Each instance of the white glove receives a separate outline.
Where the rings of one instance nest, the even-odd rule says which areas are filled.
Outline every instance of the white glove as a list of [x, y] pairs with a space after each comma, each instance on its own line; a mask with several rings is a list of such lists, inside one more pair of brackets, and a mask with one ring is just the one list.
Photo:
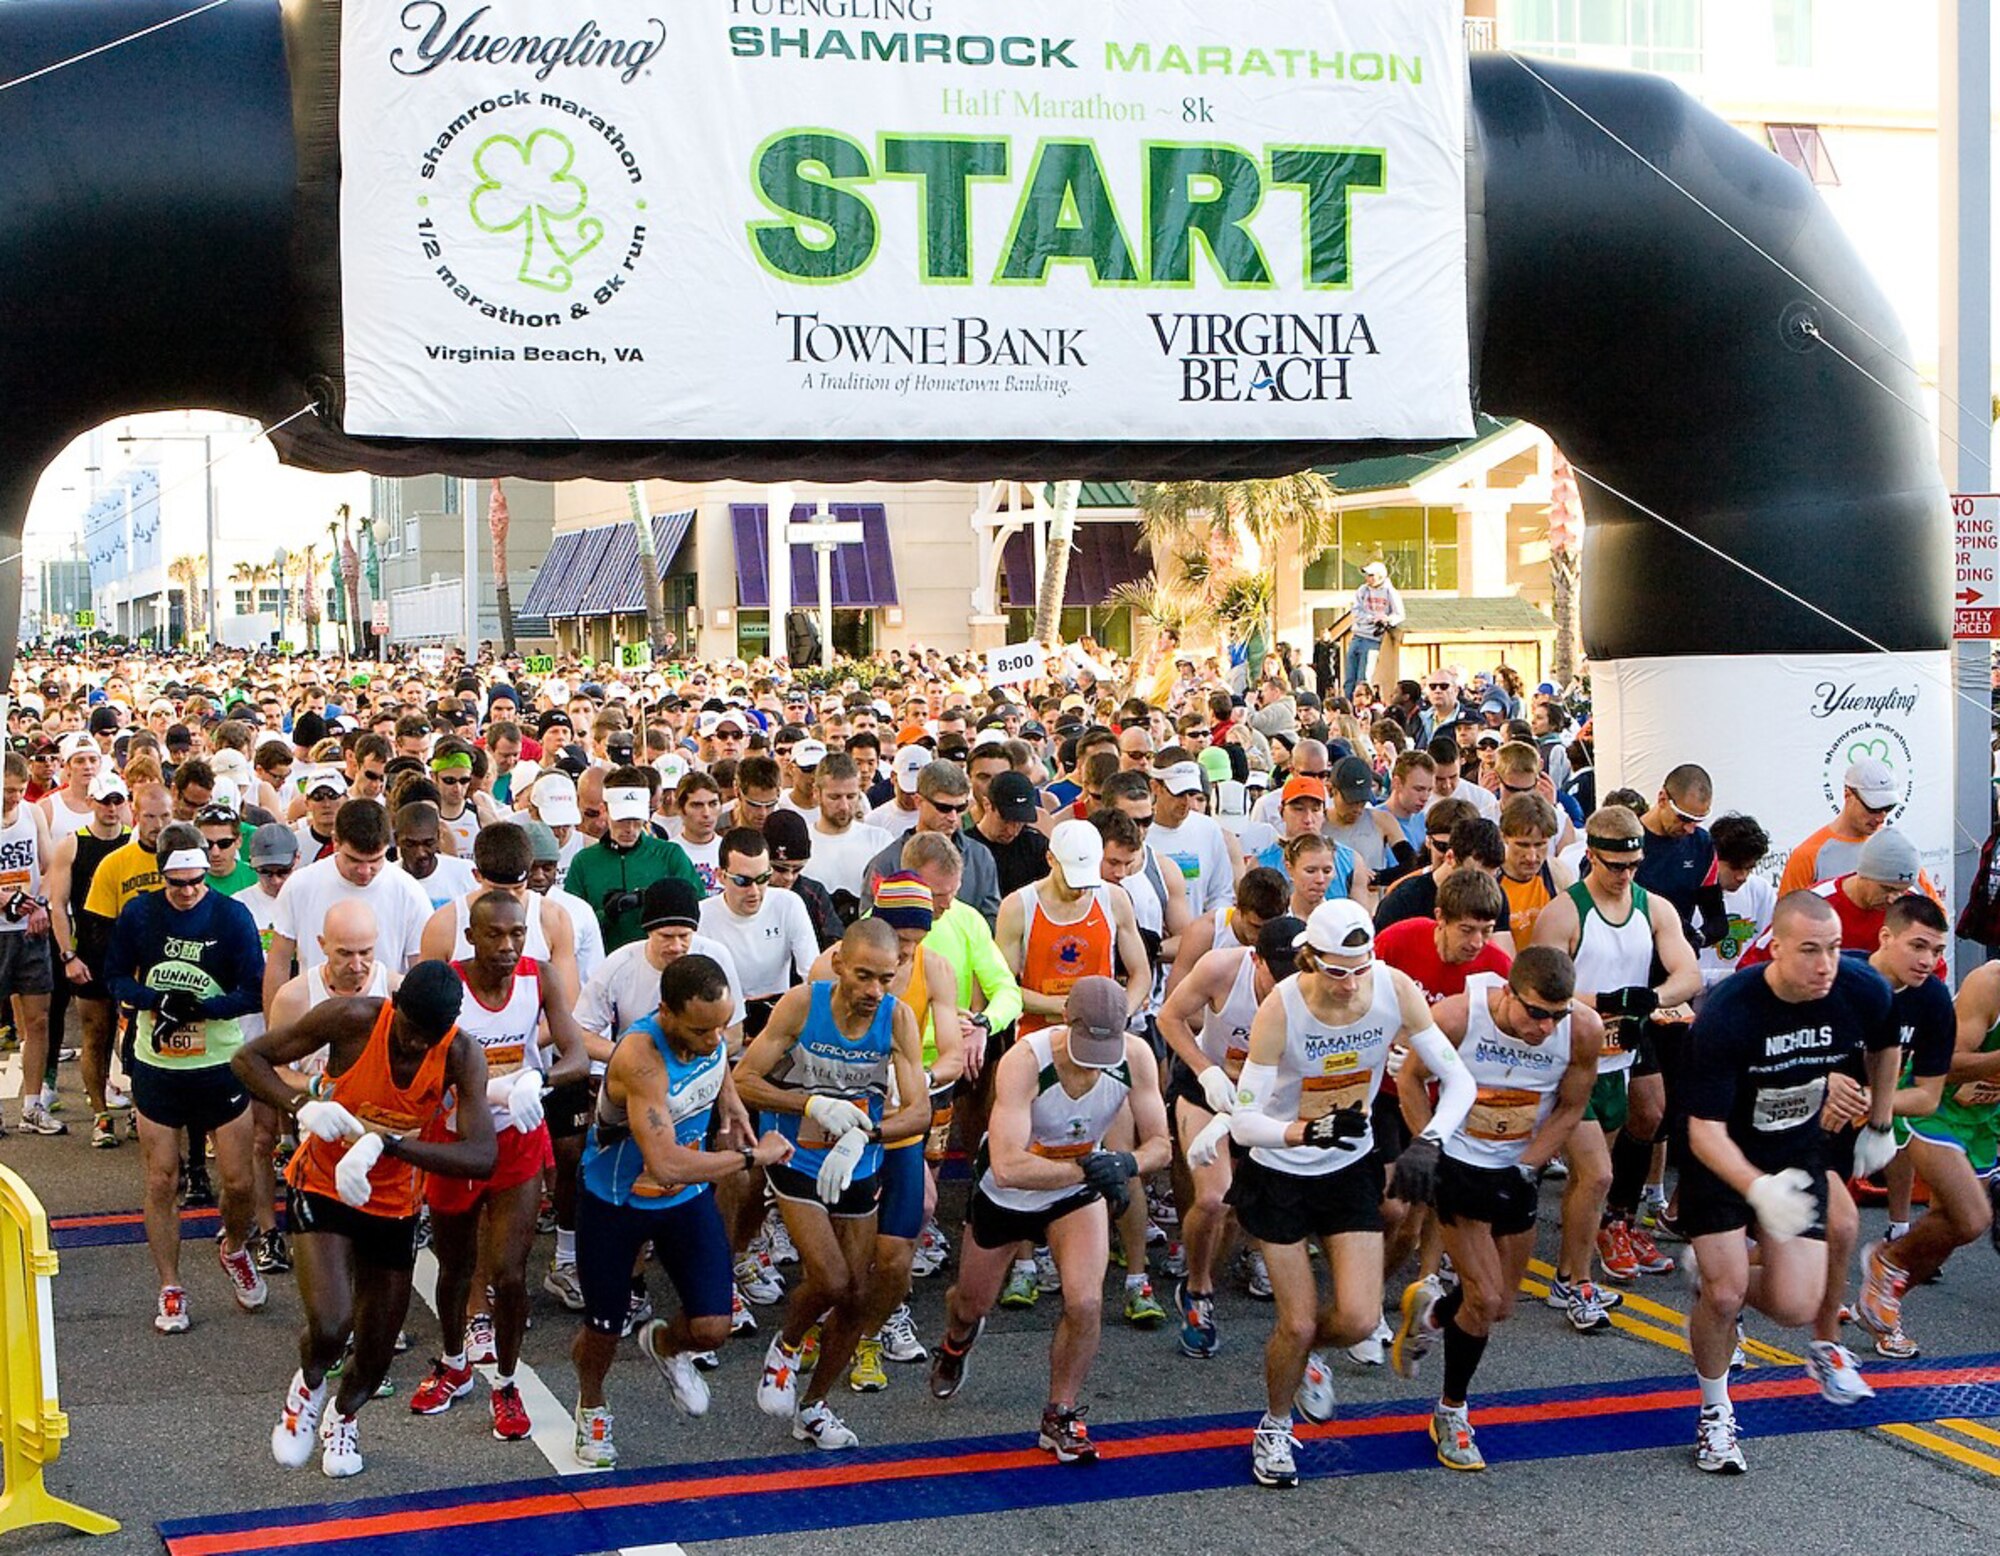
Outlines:
[[1210, 1111], [1218, 1115], [1225, 1115], [1233, 1111], [1236, 1104], [1237, 1092], [1236, 1082], [1230, 1078], [1220, 1065], [1212, 1065], [1199, 1074], [1198, 1080]]
[[836, 1203], [850, 1186], [857, 1166], [869, 1142], [866, 1129], [854, 1128], [845, 1132], [827, 1152], [817, 1175], [817, 1189], [821, 1201], [828, 1206]]
[[855, 1130], [866, 1130], [871, 1123], [866, 1110], [850, 1101], [836, 1097], [815, 1095], [806, 1100], [804, 1116], [816, 1123], [828, 1137], [842, 1137]]
[[1816, 1202], [1810, 1190], [1811, 1178], [1805, 1170], [1794, 1167], [1760, 1176], [1750, 1185], [1745, 1197], [1756, 1216], [1761, 1231], [1780, 1239], [1798, 1237], [1811, 1227], [1817, 1215]]
[[1854, 1149], [1854, 1177], [1865, 1178], [1885, 1169], [1893, 1159], [1897, 1150], [1892, 1127], [1878, 1128], [1867, 1124], [1860, 1131]]
[[384, 1140], [378, 1134], [364, 1134], [345, 1153], [335, 1169], [335, 1182], [338, 1196], [345, 1205], [358, 1209], [366, 1205], [372, 1193], [369, 1172], [383, 1154]]
[[361, 1137], [366, 1133], [363, 1123], [340, 1103], [328, 1100], [312, 1100], [301, 1105], [295, 1115], [300, 1131], [328, 1143]]
[[[1220, 1112], [1197, 1135], [1187, 1148], [1186, 1155], [1190, 1167], [1207, 1168], [1217, 1160], [1221, 1144], [1229, 1135], [1230, 1119]], [[1217, 1069], [1203, 1074], [1220, 1073]]]
[[538, 1071], [525, 1069], [512, 1074], [488, 1079], [487, 1100], [493, 1107], [505, 1110], [513, 1127], [523, 1133], [530, 1133], [543, 1122], [542, 1077]]

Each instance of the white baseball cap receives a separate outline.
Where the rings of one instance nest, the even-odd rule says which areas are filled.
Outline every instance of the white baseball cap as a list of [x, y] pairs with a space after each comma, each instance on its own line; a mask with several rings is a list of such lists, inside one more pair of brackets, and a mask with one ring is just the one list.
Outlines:
[[1295, 946], [1309, 946], [1316, 951], [1332, 955], [1360, 955], [1372, 951], [1374, 940], [1374, 922], [1361, 906], [1348, 898], [1324, 900], [1308, 918], [1305, 929], [1294, 941]]
[[633, 820], [646, 820], [651, 810], [651, 798], [649, 790], [643, 786], [632, 788], [606, 788], [605, 793], [607, 814], [610, 821]]
[[1855, 792], [1865, 806], [1877, 810], [1896, 804], [1902, 797], [1894, 772], [1885, 761], [1872, 757], [1854, 761], [1843, 774], [1843, 786]]
[[100, 749], [92, 735], [85, 731], [75, 731], [63, 737], [59, 750], [60, 761], [66, 762], [75, 755], [87, 753], [95, 755], [100, 754]]
[[816, 739], [807, 738], [796, 742], [791, 751], [791, 761], [802, 770], [815, 770], [828, 754], [828, 749], [825, 743]]
[[692, 763], [683, 753], [669, 752], [656, 759], [653, 765], [666, 787], [677, 787], [680, 782], [692, 769]]
[[898, 751], [893, 759], [892, 768], [897, 786], [903, 793], [916, 793], [921, 773], [934, 759], [933, 754], [925, 747], [913, 744]]
[[125, 799], [129, 797], [129, 788], [118, 771], [107, 766], [99, 771], [89, 784], [88, 797], [93, 800]]
[[1193, 761], [1175, 763], [1165, 769], [1151, 769], [1150, 776], [1165, 787], [1170, 794], [1181, 795], [1195, 793], [1201, 790], [1203, 776], [1199, 764]]
[[576, 785], [567, 773], [552, 771], [538, 777], [529, 792], [528, 802], [539, 819], [549, 826], [574, 826], [580, 824], [581, 817]]
[[1050, 836], [1049, 855], [1070, 891], [1079, 891], [1104, 885], [1101, 870], [1104, 850], [1102, 836], [1089, 821], [1071, 819], [1058, 824]]
[[300, 783], [300, 791], [310, 797], [316, 789], [330, 788], [341, 794], [346, 794], [348, 786], [344, 772], [339, 767], [322, 766], [311, 769]]

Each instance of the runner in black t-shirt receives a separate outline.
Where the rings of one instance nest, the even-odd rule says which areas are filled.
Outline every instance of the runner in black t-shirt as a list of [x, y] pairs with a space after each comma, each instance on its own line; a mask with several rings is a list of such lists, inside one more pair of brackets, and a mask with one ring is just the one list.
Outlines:
[[[1894, 1153], [1890, 1124], [1899, 1054], [1888, 983], [1868, 965], [1840, 956], [1840, 922], [1824, 899], [1799, 891], [1780, 899], [1773, 921], [1773, 961], [1738, 973], [1713, 989], [1693, 1027], [1686, 1092], [1690, 1153], [1679, 1187], [1683, 1224], [1694, 1247], [1700, 1290], [1689, 1333], [1702, 1394], [1695, 1462], [1704, 1471], [1740, 1473], [1745, 1469], [1727, 1386], [1737, 1318], [1747, 1300], [1780, 1325], [1803, 1326], [1813, 1322], [1827, 1287], [1829, 1213], [1851, 1223], [1856, 1214], [1843, 1186], [1830, 1202], [1829, 1143], [1821, 1114], [1829, 1099], [1829, 1077], [1865, 1053], [1868, 1079], [1867, 1123], [1854, 1147], [1856, 1172], [1878, 1171]], [[1872, 1392], [1857, 1378], [1830, 1379], [1831, 1359], [1815, 1354], [1813, 1371], [1825, 1397], [1845, 1405]], [[1744, 1231], [1756, 1236], [1762, 1257], [1753, 1286]]]

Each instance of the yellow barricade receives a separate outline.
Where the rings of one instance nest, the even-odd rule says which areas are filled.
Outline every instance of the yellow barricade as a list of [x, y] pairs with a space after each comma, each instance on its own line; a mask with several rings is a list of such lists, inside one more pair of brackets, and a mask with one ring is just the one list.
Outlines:
[[54, 1496], [44, 1485], [44, 1470], [57, 1458], [69, 1425], [59, 1406], [51, 1282], [59, 1268], [43, 1206], [22, 1178], [0, 1165], [0, 1345], [0, 1487], [0, 1532], [46, 1523], [59, 1523], [93, 1535], [115, 1532], [121, 1525], [112, 1519]]

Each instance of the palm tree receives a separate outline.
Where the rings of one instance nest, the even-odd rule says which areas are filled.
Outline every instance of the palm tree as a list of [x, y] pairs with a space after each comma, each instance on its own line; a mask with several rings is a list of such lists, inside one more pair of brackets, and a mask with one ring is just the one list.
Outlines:
[[511, 656], [516, 652], [515, 629], [509, 584], [507, 546], [511, 525], [510, 511], [500, 478], [492, 478], [488, 507], [488, 526], [493, 545], [497, 611], [499, 618], [503, 656]]
[[628, 485], [631, 521], [634, 525], [651, 648], [654, 658], [665, 657], [669, 630], [663, 584], [659, 571], [650, 515], [642, 484], [634, 482]]
[[1074, 480], [1055, 483], [1053, 508], [1047, 535], [1042, 584], [1038, 594], [1033, 635], [1037, 641], [1053, 645], [1060, 635], [1060, 615], [1065, 591], [1081, 484]]
[[206, 556], [183, 555], [170, 562], [166, 570], [169, 579], [181, 586], [184, 603], [184, 636], [193, 636], [206, 620], [201, 581], [206, 577]]
[[1318, 471], [1306, 470], [1285, 477], [1211, 482], [1140, 483], [1136, 488], [1141, 525], [1155, 556], [1174, 554], [1190, 581], [1196, 581], [1214, 617], [1227, 631], [1274, 642], [1275, 579], [1268, 559], [1288, 537], [1302, 562], [1332, 547], [1338, 540], [1338, 520], [1329, 506], [1336, 487]]
[[274, 571], [269, 564], [241, 561], [233, 565], [229, 577], [231, 584], [246, 589], [250, 599], [250, 613], [257, 612], [260, 590], [273, 579]]
[[319, 625], [323, 614], [319, 597], [320, 581], [320, 564], [317, 546], [308, 545], [298, 559], [295, 575], [300, 593], [300, 607], [305, 630], [307, 652], [313, 654], [319, 653]]
[[1549, 539], [1552, 598], [1551, 611], [1556, 630], [1549, 676], [1558, 686], [1567, 688], [1576, 676], [1579, 658], [1580, 561], [1584, 527], [1584, 516], [1578, 484], [1567, 460], [1558, 449], [1554, 456], [1551, 505], [1549, 511]]

